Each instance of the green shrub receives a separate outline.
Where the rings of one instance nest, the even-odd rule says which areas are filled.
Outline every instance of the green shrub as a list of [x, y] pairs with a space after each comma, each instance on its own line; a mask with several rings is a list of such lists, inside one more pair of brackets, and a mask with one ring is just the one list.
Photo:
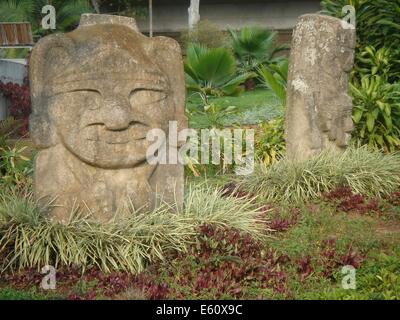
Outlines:
[[295, 162], [284, 159], [269, 167], [264, 164], [257, 164], [252, 174], [244, 177], [240, 184], [241, 188], [260, 195], [260, 197], [268, 201], [302, 202], [319, 197], [321, 193], [330, 191], [339, 186], [349, 186], [354, 192], [369, 196], [382, 196], [398, 190], [400, 186], [400, 154], [396, 153], [385, 155], [378, 151], [370, 150], [365, 146], [358, 148], [349, 148], [342, 153], [328, 150], [308, 160]]
[[243, 72], [254, 72], [260, 65], [265, 64], [269, 65], [270, 64], [279, 61], [282, 57], [275, 57], [276, 53], [289, 48], [285, 45], [279, 46], [276, 45], [276, 40], [277, 32], [272, 31], [257, 27], [245, 27], [238, 31], [230, 30], [232, 41], [232, 48], [238, 62], [239, 69]]
[[5, 0], [0, 0], [0, 21], [15, 22], [30, 22], [32, 25], [32, 30], [35, 35], [43, 36], [54, 30], [46, 30], [41, 27], [42, 11], [42, 7], [50, 3], [55, 7], [56, 17], [56, 31], [67, 31], [73, 29], [79, 22], [82, 13], [92, 13], [93, 11], [88, 0], [81, 0], [67, 1], [69, 2], [58, 0], [49, 1], [43, 0], [21, 0], [17, 1]]
[[238, 86], [243, 83], [249, 76], [249, 74], [243, 74], [237, 75], [237, 70], [234, 57], [227, 48], [217, 48], [209, 49], [203, 46], [196, 44], [190, 44], [187, 50], [187, 55], [185, 64], [186, 82], [187, 88], [191, 91], [195, 91], [200, 92], [204, 95], [209, 96], [214, 96], [233, 95], [239, 93], [242, 89]]
[[238, 112], [238, 108], [235, 106], [224, 105], [221, 101], [211, 101], [204, 94], [199, 93], [202, 103], [197, 105], [191, 105], [187, 106], [186, 111], [191, 128], [199, 129], [206, 128], [210, 128], [223, 129], [225, 126], [225, 121], [226, 117], [234, 115]]
[[9, 117], [8, 119], [0, 121], [0, 187], [15, 186], [18, 188], [22, 188], [26, 185], [30, 184], [33, 164], [32, 160], [25, 155], [25, 151], [26, 147], [10, 147], [7, 142], [10, 137], [22, 127], [22, 123]]
[[256, 159], [262, 163], [268, 166], [273, 164], [280, 160], [284, 156], [286, 148], [284, 133], [284, 118], [281, 116], [277, 118], [265, 123], [260, 125], [259, 129], [256, 133], [255, 142], [255, 151]]
[[361, 46], [370, 45], [381, 48], [386, 46], [394, 48], [398, 48], [400, 44], [400, 38], [398, 35], [400, 28], [400, 4], [398, 0], [323, 0], [321, 3], [323, 13], [340, 18], [346, 16], [342, 12], [342, 8], [346, 5], [352, 5], [356, 10], [356, 21], [358, 44]]
[[271, 64], [267, 67], [263, 65], [257, 69], [261, 82], [265, 87], [269, 88], [273, 92], [275, 96], [280, 102], [283, 107], [286, 106], [286, 92], [288, 72], [288, 59], [283, 59], [275, 64]]
[[[255, 147], [257, 159], [267, 166], [279, 161], [284, 155], [286, 149], [284, 127], [284, 116], [280, 116], [261, 125], [261, 127], [257, 134]], [[288, 59], [283, 59], [275, 64], [271, 64], [267, 67], [263, 65], [257, 69], [262, 84], [271, 90], [282, 108], [286, 107], [286, 92], [288, 72]]]
[[[188, 173], [192, 174], [197, 177], [201, 176], [208, 177], [217, 176], [223, 174], [232, 174], [237, 169], [239, 169], [245, 166], [244, 161], [253, 153], [252, 149], [248, 149], [246, 143], [246, 132], [242, 132], [241, 137], [241, 141], [238, 141], [237, 137], [233, 129], [227, 128], [223, 129], [224, 130], [213, 128], [208, 130], [208, 136], [209, 140], [206, 143], [200, 136], [206, 132], [199, 133], [195, 140], [193, 137], [190, 142], [197, 147], [198, 152], [197, 152], [196, 156], [190, 155], [186, 155], [185, 159], [187, 162]], [[242, 148], [240, 155], [236, 148], [238, 145]], [[208, 148], [208, 155], [204, 155], [203, 150]], [[214, 149], [215, 144], [219, 145], [219, 148]]]
[[351, 91], [354, 103], [353, 115], [353, 119], [357, 129], [355, 133], [356, 137], [363, 143], [367, 144], [371, 147], [391, 152], [400, 146], [400, 85], [394, 85], [387, 82], [379, 76], [363, 76], [360, 83], [350, 84]]
[[237, 107], [226, 115], [220, 117], [224, 127], [229, 127], [237, 125], [250, 125], [259, 124], [263, 122], [268, 121], [284, 113], [284, 108], [281, 107], [279, 102], [271, 90], [262, 88], [258, 88], [252, 91], [245, 91], [237, 96], [211, 97], [207, 98], [208, 102], [204, 102], [204, 98], [199, 93], [195, 92], [187, 95], [186, 106], [186, 110], [188, 113], [189, 123], [189, 127], [197, 128], [206, 127], [209, 122], [202, 117], [205, 117], [196, 111], [202, 110], [204, 105], [214, 103], [221, 106], [219, 108], [224, 109], [232, 106]]
[[180, 36], [185, 48], [189, 47], [190, 43], [195, 43], [203, 46], [209, 48], [229, 47], [229, 34], [221, 29], [219, 26], [210, 21], [206, 20], [200, 20], [197, 25], [196, 24], [192, 30], [187, 29], [183, 31]]
[[163, 259], [166, 252], [170, 250], [184, 251], [199, 225], [205, 223], [236, 228], [259, 239], [265, 237], [265, 225], [260, 221], [258, 209], [250, 202], [235, 198], [222, 197], [220, 190], [204, 187], [189, 187], [185, 200], [185, 209], [178, 211], [170, 206], [165, 205], [155, 211], [143, 214], [139, 214], [132, 209], [132, 214], [129, 218], [102, 223], [95, 222], [88, 217], [84, 217], [75, 210], [71, 212], [70, 220], [64, 224], [52, 222], [45, 215], [50, 206], [41, 207], [34, 201], [31, 193], [21, 194], [11, 190], [1, 190], [0, 199], [0, 270], [14, 270], [33, 267], [39, 269], [46, 265], [69, 267], [74, 266], [84, 270], [95, 265], [104, 272], [125, 271], [136, 273], [142, 271], [149, 262], [158, 259]]
[[202, 175], [216, 175], [220, 173], [227, 173], [233, 170], [233, 163], [227, 163], [224, 151], [224, 147], [225, 143], [229, 143], [233, 145], [234, 141], [233, 137], [218, 137], [218, 130], [223, 130], [225, 127], [225, 122], [226, 118], [235, 114], [238, 112], [238, 107], [226, 105], [219, 101], [211, 101], [204, 95], [200, 94], [202, 103], [199, 105], [188, 105], [186, 111], [191, 129], [210, 129], [210, 140], [208, 146], [212, 151], [213, 136], [214, 138], [220, 141], [221, 150], [218, 164], [212, 162], [212, 153], [211, 150], [208, 159], [209, 163], [207, 164], [200, 164], [198, 160], [201, 156], [201, 131], [196, 132], [198, 135], [196, 141], [192, 138], [189, 142], [198, 148], [197, 159], [188, 155], [186, 157], [188, 173], [198, 177]]
[[387, 151], [392, 151], [399, 148], [400, 134], [398, 125], [400, 120], [398, 93], [399, 87], [393, 85], [399, 81], [400, 71], [400, 39], [399, 35], [400, 25], [400, 2], [391, 0], [322, 0], [321, 5], [324, 13], [341, 18], [343, 18], [342, 7], [346, 5], [352, 5], [356, 10], [357, 43], [354, 69], [351, 76], [352, 90], [354, 101], [353, 118], [356, 124], [355, 136], [363, 143]]
[[357, 56], [357, 62], [353, 72], [353, 77], [357, 77], [353, 80], [359, 80], [364, 76], [372, 75], [374, 76], [376, 75], [381, 77], [391, 83], [397, 82], [400, 78], [400, 50], [396, 50], [386, 47], [378, 49], [372, 46], [366, 46]]
[[33, 161], [29, 158], [24, 155], [24, 152], [27, 147], [18, 148], [16, 147], [6, 147], [4, 148], [0, 148], [0, 171], [1, 175], [0, 180], [0, 187], [11, 186], [15, 186], [18, 188], [22, 188], [27, 185], [31, 184], [31, 177], [33, 170]]

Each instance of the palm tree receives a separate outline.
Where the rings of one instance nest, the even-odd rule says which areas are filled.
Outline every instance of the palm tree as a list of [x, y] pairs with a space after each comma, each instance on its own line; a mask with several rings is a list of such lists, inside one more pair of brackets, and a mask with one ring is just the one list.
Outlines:
[[[82, 13], [94, 12], [88, 0], [69, 0], [71, 1], [51, 0], [0, 0], [0, 22], [29, 22], [31, 23], [34, 36], [42, 36], [55, 31], [68, 31], [74, 28], [79, 22], [80, 17]], [[56, 10], [56, 30], [43, 30], [41, 27], [41, 21], [44, 15], [42, 13], [42, 8], [48, 4], [53, 5]]]
[[34, 1], [30, 0], [0, 0], [0, 22], [31, 22], [32, 15], [34, 10]]
[[281, 106], [285, 107], [286, 103], [286, 92], [288, 72], [288, 59], [283, 59], [275, 64], [272, 64], [267, 67], [264, 65], [262, 65], [257, 69], [259, 76], [262, 85], [270, 89], [278, 100]]
[[[0, 22], [30, 22], [35, 40], [41, 37], [54, 32], [62, 32], [69, 31], [75, 28], [79, 21], [81, 14], [94, 11], [87, 0], [69, 0], [71, 1], [51, 0], [0, 0]], [[55, 6], [56, 16], [56, 30], [44, 30], [41, 26], [41, 21], [44, 16], [41, 9], [48, 4]], [[25, 58], [28, 53], [28, 49], [7, 49], [5, 55], [6, 58]]]
[[232, 38], [232, 48], [236, 57], [240, 69], [245, 72], [255, 71], [261, 64], [270, 64], [279, 60], [280, 58], [273, 57], [280, 51], [289, 49], [287, 45], [276, 46], [276, 39], [277, 33], [275, 32], [258, 27], [245, 27], [238, 31], [229, 30]]
[[215, 95], [219, 96], [224, 95], [232, 95], [240, 92], [239, 85], [245, 81], [249, 77], [248, 73], [237, 75], [237, 69], [234, 57], [228, 49], [224, 48], [207, 48], [199, 44], [191, 43], [187, 50], [187, 55], [185, 64], [186, 82], [189, 90], [200, 92], [205, 95]]

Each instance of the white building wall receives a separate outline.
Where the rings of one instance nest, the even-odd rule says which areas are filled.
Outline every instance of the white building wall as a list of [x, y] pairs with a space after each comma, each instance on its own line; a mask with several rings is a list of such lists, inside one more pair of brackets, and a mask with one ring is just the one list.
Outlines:
[[[273, 29], [292, 29], [296, 23], [297, 18], [301, 15], [307, 13], [314, 13], [320, 10], [320, 0], [273, 0], [266, 2], [247, 2], [225, 4], [223, 3], [204, 3], [200, 0], [200, 15], [202, 20], [209, 20], [217, 24], [223, 29], [233, 28], [236, 29], [248, 25], [257, 25]], [[179, 32], [187, 28], [188, 24], [188, 14], [189, 0], [187, 4], [157, 5], [157, 1], [153, 1], [153, 28], [154, 32]], [[142, 32], [149, 32], [148, 18], [137, 19], [139, 27]]]
[[[22, 59], [15, 59], [11, 60], [5, 59], [0, 59], [0, 81], [4, 83], [10, 82], [15, 83], [22, 84], [24, 79], [26, 75], [26, 61]], [[6, 118], [8, 114], [9, 101], [3, 97], [0, 92], [0, 121]]]

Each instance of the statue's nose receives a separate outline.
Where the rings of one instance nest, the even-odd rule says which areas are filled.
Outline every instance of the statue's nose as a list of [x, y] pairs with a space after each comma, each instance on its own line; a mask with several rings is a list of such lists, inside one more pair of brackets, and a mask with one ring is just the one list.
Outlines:
[[110, 99], [105, 101], [106, 105], [103, 111], [103, 120], [105, 125], [107, 129], [115, 131], [127, 129], [131, 121], [130, 116], [131, 114], [129, 101], [124, 99]]

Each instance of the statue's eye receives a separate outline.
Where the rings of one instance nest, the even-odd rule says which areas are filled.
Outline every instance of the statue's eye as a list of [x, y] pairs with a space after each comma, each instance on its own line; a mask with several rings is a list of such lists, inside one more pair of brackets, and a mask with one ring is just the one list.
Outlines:
[[102, 105], [102, 98], [100, 93], [96, 91], [87, 91], [85, 92], [87, 107], [91, 110], [95, 110], [99, 109]]
[[130, 95], [130, 101], [132, 105], [147, 105], [157, 103], [165, 99], [167, 96], [166, 92], [157, 90], [142, 89], [139, 89], [132, 91]]
[[102, 103], [102, 98], [100, 92], [96, 90], [86, 89], [82, 90], [78, 90], [74, 91], [73, 90], [74, 98], [80, 101], [79, 103], [87, 108], [87, 109], [92, 110], [96, 110], [100, 108]]

